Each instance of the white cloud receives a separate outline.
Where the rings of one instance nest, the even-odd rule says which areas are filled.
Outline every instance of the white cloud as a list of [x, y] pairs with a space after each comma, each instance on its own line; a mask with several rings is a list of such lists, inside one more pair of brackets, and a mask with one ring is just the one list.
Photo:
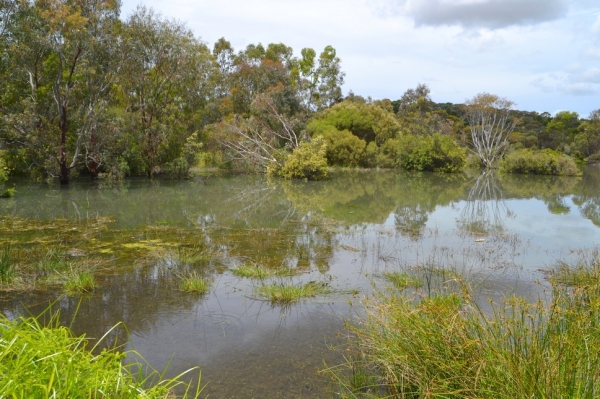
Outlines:
[[584, 67], [576, 63], [567, 65], [561, 72], [551, 73], [546, 74], [535, 79], [531, 82], [533, 86], [546, 93], [557, 91], [572, 96], [588, 96], [595, 95], [600, 93], [600, 69], [595, 67]]

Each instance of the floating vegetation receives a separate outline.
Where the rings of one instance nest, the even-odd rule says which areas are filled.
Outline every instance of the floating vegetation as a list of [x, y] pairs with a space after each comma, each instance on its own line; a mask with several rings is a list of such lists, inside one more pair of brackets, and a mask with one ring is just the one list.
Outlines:
[[[99, 354], [95, 355], [94, 350], [100, 343], [88, 350], [89, 340], [83, 336], [77, 337], [67, 327], [61, 326], [56, 315], [52, 317], [49, 325], [43, 325], [35, 318], [23, 318], [11, 320], [0, 314], [0, 398], [90, 398], [95, 397], [132, 398], [171, 398], [176, 387], [185, 392], [185, 397], [199, 397], [201, 390], [199, 384], [195, 391], [190, 384], [181, 381], [182, 376], [194, 369], [187, 371], [172, 379], [164, 379], [162, 374], [155, 371], [145, 377], [134, 370], [147, 369], [147, 365], [138, 363], [123, 365], [122, 362], [127, 355], [116, 348], [102, 350]], [[138, 356], [136, 352], [128, 352]]]
[[181, 281], [180, 284], [180, 290], [184, 292], [196, 293], [201, 294], [207, 293], [209, 289], [209, 284], [207, 280], [198, 275], [196, 271], [193, 271], [186, 274], [180, 276]]
[[318, 295], [328, 294], [332, 291], [326, 283], [309, 282], [301, 285], [297, 285], [282, 283], [273, 284], [257, 287], [255, 291], [257, 295], [275, 303], [291, 303], [296, 302], [303, 298], [314, 297]]

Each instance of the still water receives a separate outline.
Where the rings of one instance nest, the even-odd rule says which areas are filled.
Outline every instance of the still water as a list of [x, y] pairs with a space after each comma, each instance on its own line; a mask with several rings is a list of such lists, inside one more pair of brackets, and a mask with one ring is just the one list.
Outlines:
[[[97, 339], [119, 322], [125, 323], [108, 334], [107, 344], [121, 343], [138, 352], [159, 371], [169, 364], [168, 375], [175, 375], [190, 367], [201, 366], [204, 392], [214, 398], [335, 398], [335, 387], [325, 369], [343, 361], [343, 350], [334, 351], [345, 344], [343, 323], [361, 313], [360, 299], [369, 294], [383, 272], [426, 265], [454, 269], [473, 277], [485, 296], [498, 297], [515, 292], [528, 296], [544, 288], [543, 271], [559, 262], [575, 263], [593, 254], [600, 242], [600, 166], [588, 167], [581, 178], [455, 174], [400, 174], [393, 172], [342, 172], [323, 182], [290, 182], [253, 176], [199, 177], [189, 181], [131, 180], [120, 182], [76, 182], [66, 189], [42, 184], [17, 184], [17, 197], [0, 201], [0, 245], [9, 242], [36, 256], [53, 251], [81, 256], [95, 265], [94, 273], [99, 284], [94, 292], [80, 296], [66, 296], [60, 287], [0, 292], [0, 311], [11, 317], [39, 312], [56, 300], [64, 324], [72, 324], [74, 331]], [[243, 264], [289, 269], [294, 276], [273, 278], [275, 282], [320, 282], [332, 287], [333, 293], [285, 307], [259, 299], [253, 290], [265, 282], [237, 277], [230, 271]], [[177, 277], [193, 269], [210, 281], [210, 293], [200, 296], [178, 291]]]

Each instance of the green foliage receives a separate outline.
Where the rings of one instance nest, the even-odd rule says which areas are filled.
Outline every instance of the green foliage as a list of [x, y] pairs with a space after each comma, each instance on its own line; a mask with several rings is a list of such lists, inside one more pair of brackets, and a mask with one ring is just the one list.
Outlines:
[[511, 151], [500, 163], [501, 172], [510, 173], [549, 175], [573, 176], [581, 175], [581, 172], [572, 158], [549, 149], [542, 150], [522, 149]]
[[387, 139], [395, 137], [400, 131], [400, 125], [396, 120], [392, 112], [391, 107], [387, 107], [382, 103], [364, 103], [350, 100], [346, 100], [316, 115], [307, 125], [306, 129], [313, 137], [319, 135], [324, 135], [326, 131], [331, 131], [332, 127], [340, 131], [346, 130], [367, 143], [374, 141], [378, 144], [383, 143]]
[[461, 170], [464, 165], [466, 156], [466, 150], [458, 145], [451, 137], [436, 134], [432, 137], [426, 136], [421, 136], [405, 135], [398, 138], [395, 143], [397, 152], [394, 164], [406, 170], [428, 171], [451, 172], [456, 172]]
[[[58, 317], [54, 316], [48, 326], [43, 325], [35, 318], [23, 318], [11, 320], [0, 314], [0, 398], [71, 398], [75, 399], [94, 398], [171, 398], [173, 389], [181, 386], [186, 393], [191, 392], [190, 386], [178, 380], [182, 375], [172, 379], [165, 379], [155, 371], [145, 378], [135, 372], [137, 368], [145, 368], [144, 364], [136, 363], [125, 366], [122, 363], [127, 354], [116, 348], [95, 352], [96, 347], [88, 349], [89, 340], [83, 336], [77, 337], [66, 327], [60, 326]], [[193, 397], [197, 398], [201, 392], [199, 388]], [[158, 376], [160, 381], [152, 383]], [[136, 352], [128, 352], [138, 356]]]
[[322, 132], [322, 136], [326, 141], [327, 145], [327, 149], [326, 153], [328, 164], [333, 166], [352, 167], [362, 166], [365, 153], [366, 145], [365, 141], [352, 134], [349, 130], [344, 130], [340, 131], [332, 127]]
[[293, 153], [288, 156], [284, 164], [281, 168], [277, 169], [271, 166], [268, 170], [268, 174], [279, 176], [288, 179], [322, 180], [327, 178], [328, 170], [326, 154], [327, 146], [323, 137], [320, 136], [315, 138], [310, 142], [302, 142], [298, 148], [294, 149]]

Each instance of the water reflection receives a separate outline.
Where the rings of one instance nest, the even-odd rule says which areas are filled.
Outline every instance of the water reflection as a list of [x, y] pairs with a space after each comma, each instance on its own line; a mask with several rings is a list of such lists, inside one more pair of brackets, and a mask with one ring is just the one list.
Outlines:
[[494, 232], [500, 232], [504, 230], [504, 224], [507, 219], [516, 217], [508, 206], [504, 198], [504, 192], [501, 186], [501, 182], [494, 171], [487, 170], [474, 179], [473, 184], [469, 191], [461, 212], [460, 217], [457, 222], [459, 229], [463, 230], [474, 235], [484, 235]]

